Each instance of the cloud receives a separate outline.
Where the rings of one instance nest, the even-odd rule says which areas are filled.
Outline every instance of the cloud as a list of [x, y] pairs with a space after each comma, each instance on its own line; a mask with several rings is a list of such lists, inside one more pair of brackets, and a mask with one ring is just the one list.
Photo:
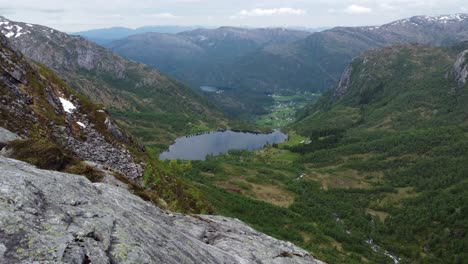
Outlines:
[[261, 9], [260, 9], [259, 8], [255, 9], [247, 10], [243, 10], [238, 14], [241, 16], [264, 16], [283, 15], [303, 15], [307, 12], [306, 11], [302, 9], [284, 8]]
[[151, 14], [150, 16], [154, 18], [158, 18], [169, 19], [179, 18], [179, 16], [177, 16], [171, 13], [159, 13], [155, 14]]
[[353, 5], [349, 5], [344, 11], [347, 13], [352, 14], [360, 14], [371, 13], [372, 11], [372, 9], [368, 7], [351, 4]]

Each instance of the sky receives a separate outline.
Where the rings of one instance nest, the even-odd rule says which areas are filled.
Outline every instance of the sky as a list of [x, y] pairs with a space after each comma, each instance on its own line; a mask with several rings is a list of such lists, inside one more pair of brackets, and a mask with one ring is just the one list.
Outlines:
[[62, 0], [0, 0], [0, 14], [11, 20], [40, 24], [68, 32], [75, 32], [89, 29], [119, 26], [132, 28], [151, 25], [191, 25], [216, 27], [221, 26], [280, 27], [312, 27], [379, 25], [403, 18], [418, 15], [434, 15], [464, 13], [468, 13], [468, 0], [382, 0], [378, 1], [362, 0], [215, 0]]

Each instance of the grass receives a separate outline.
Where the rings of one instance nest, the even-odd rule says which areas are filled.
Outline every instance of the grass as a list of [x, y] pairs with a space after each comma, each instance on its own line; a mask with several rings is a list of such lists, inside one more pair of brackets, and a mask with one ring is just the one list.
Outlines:
[[304, 178], [307, 180], [312, 180], [320, 183], [323, 189], [327, 190], [330, 188], [358, 188], [362, 189], [371, 188], [372, 186], [371, 182], [367, 179], [368, 177], [374, 181], [379, 177], [375, 175], [379, 173], [362, 173], [358, 171], [354, 170], [347, 170], [335, 169], [331, 171], [326, 168], [316, 170], [312, 169], [313, 170], [308, 171]]
[[290, 192], [283, 187], [271, 184], [261, 184], [250, 182], [242, 177], [232, 177], [229, 181], [225, 182], [221, 182], [215, 185], [228, 191], [239, 194], [244, 195], [250, 198], [272, 204], [278, 206], [287, 207], [293, 203], [294, 199], [294, 194]]
[[11, 150], [11, 157], [34, 165], [42, 169], [62, 171], [64, 172], [86, 176], [91, 182], [100, 182], [104, 177], [104, 173], [81, 161], [66, 151], [60, 146], [45, 139], [39, 139], [29, 138], [31, 139], [17, 140], [9, 143], [7, 147]]

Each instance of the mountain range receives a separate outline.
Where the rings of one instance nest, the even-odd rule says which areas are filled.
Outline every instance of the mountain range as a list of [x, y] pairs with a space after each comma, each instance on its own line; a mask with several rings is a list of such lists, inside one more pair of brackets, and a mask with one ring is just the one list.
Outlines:
[[201, 27], [198, 26], [186, 26], [168, 25], [166, 26], [145, 26], [137, 28], [115, 27], [99, 29], [94, 29], [85, 31], [75, 32], [71, 34], [75, 35], [79, 35], [91, 41], [101, 45], [105, 45], [112, 41], [124, 38], [133, 35], [151, 32], [164, 33], [174, 34], [185, 31], [193, 30]]
[[338, 82], [341, 74], [351, 60], [365, 51], [398, 43], [419, 43], [443, 46], [467, 39], [468, 34], [468, 15], [463, 14], [436, 17], [420, 16], [400, 20], [380, 26], [356, 27], [338, 27], [323, 31], [313, 33], [283, 29], [252, 29], [230, 28], [207, 29], [182, 32], [171, 36], [155, 33], [140, 34], [109, 43], [105, 46], [127, 58], [138, 61], [159, 69], [197, 89], [200, 85], [208, 85], [234, 88], [231, 92], [226, 93], [222, 96], [215, 94], [208, 94], [222, 108], [232, 114], [239, 115], [247, 112], [251, 114], [263, 112], [254, 102], [263, 102], [266, 106], [269, 101], [265, 94], [285, 90], [320, 92], [328, 89]]
[[[116, 27], [98, 29], [94, 29], [71, 33], [74, 35], [79, 35], [91, 41], [104, 46], [111, 42], [115, 40], [122, 39], [134, 35], [151, 32], [156, 33], [172, 34], [176, 34], [181, 32], [199, 29], [208, 29], [214, 27], [202, 26], [190, 26], [168, 25], [162, 25], [158, 26], [145, 26], [136, 28]], [[328, 27], [309, 28], [307, 27], [287, 27], [287, 29], [304, 31], [311, 32], [316, 32], [325, 30], [330, 28]]]

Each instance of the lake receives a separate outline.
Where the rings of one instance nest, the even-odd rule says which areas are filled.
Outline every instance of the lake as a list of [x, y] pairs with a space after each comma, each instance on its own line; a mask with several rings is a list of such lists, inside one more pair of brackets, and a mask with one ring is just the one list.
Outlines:
[[200, 86], [200, 89], [205, 92], [216, 92], [220, 90], [219, 88], [212, 86]]
[[202, 85], [204, 86], [200, 86], [200, 88], [203, 92], [214, 93], [221, 93], [228, 90], [232, 90], [234, 88], [228, 87], [215, 86], [207, 85]]
[[168, 150], [162, 153], [159, 157], [160, 160], [170, 160], [174, 159], [185, 160], [204, 160], [207, 155], [217, 155], [226, 153], [230, 150], [256, 150], [264, 148], [268, 144], [281, 143], [287, 140], [288, 136], [280, 131], [276, 130], [269, 134], [262, 134], [246, 132], [237, 132], [228, 130], [224, 131], [210, 132], [177, 138], [173, 145], [170, 146]]

